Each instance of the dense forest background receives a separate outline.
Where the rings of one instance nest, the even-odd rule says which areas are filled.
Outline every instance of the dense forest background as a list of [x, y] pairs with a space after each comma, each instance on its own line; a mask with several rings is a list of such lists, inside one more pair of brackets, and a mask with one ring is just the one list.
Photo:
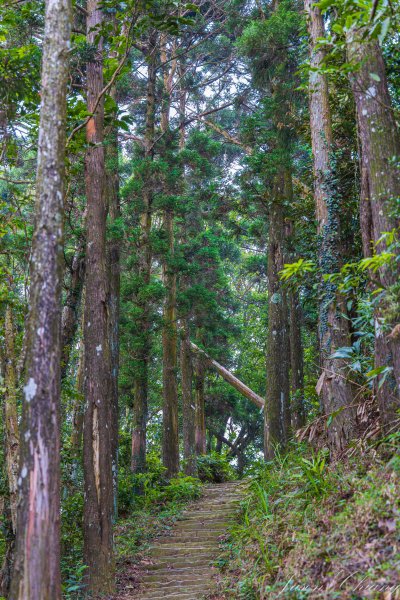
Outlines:
[[[201, 484], [245, 477], [248, 485], [241, 519], [222, 560], [221, 598], [395, 598], [400, 584], [398, 545], [400, 358], [399, 220], [400, 216], [400, 91], [399, 6], [398, 0], [257, 0], [135, 1], [3, 0], [0, 9], [0, 352], [3, 444], [0, 451], [2, 594], [9, 599], [50, 600], [123, 593], [127, 561], [189, 501], [201, 495]], [[356, 587], [367, 576], [369, 586]]]

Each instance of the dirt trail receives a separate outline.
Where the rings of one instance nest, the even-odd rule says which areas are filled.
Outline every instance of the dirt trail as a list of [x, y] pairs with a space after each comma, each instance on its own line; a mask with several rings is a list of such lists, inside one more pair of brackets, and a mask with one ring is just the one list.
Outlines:
[[141, 590], [133, 597], [138, 600], [198, 600], [210, 594], [215, 586], [214, 576], [217, 570], [210, 564], [218, 557], [220, 540], [227, 532], [234, 520], [243, 491], [240, 481], [205, 486], [203, 495], [199, 500], [188, 507], [168, 534], [157, 539], [150, 549], [148, 557], [152, 564], [147, 564], [142, 576]]

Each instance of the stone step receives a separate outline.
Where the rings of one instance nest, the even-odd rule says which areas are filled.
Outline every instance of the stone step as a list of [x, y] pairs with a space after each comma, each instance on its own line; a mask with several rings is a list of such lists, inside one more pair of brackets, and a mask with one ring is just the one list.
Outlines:
[[146, 592], [142, 594], [137, 597], [141, 600], [159, 600], [163, 599], [172, 600], [199, 600], [205, 597], [211, 590], [205, 590], [205, 592], [200, 592], [196, 591], [192, 592], [186, 590], [179, 592], [171, 592], [171, 594], [166, 594], [163, 592], [152, 592], [148, 593]]
[[179, 592], [183, 591], [187, 592], [195, 590], [204, 590], [212, 588], [214, 582], [210, 581], [205, 581], [197, 580], [191, 583], [185, 581], [180, 583], [178, 582], [173, 582], [156, 587], [147, 587], [146, 589], [146, 593], [151, 593], [163, 591], [165, 593]]
[[205, 511], [201, 511], [197, 514], [193, 512], [187, 513], [182, 515], [177, 521], [178, 522], [188, 520], [196, 520], [200, 522], [204, 520], [213, 519], [220, 519], [225, 517], [232, 518], [236, 517], [237, 511], [224, 509], [225, 510]]
[[163, 574], [159, 571], [150, 575], [143, 575], [141, 579], [142, 582], [149, 586], [156, 584], [167, 584], [179, 581], [183, 582], [190, 581], [204, 581], [205, 575], [212, 576], [215, 571], [211, 568], [204, 568], [206, 569], [194, 571], [189, 569], [181, 570], [166, 570]]
[[213, 589], [213, 586], [208, 586], [204, 585], [202, 586], [198, 586], [194, 588], [183, 589], [178, 587], [170, 590], [148, 591], [142, 593], [144, 594], [139, 597], [144, 600], [152, 600], [160, 598], [166, 598], [170, 599], [172, 598], [181, 600], [182, 598], [186, 599], [189, 598], [193, 600], [198, 600], [210, 594]]
[[209, 521], [206, 523], [199, 523], [195, 521], [182, 521], [178, 522], [176, 526], [177, 530], [194, 531], [203, 531], [201, 530], [216, 531], [214, 530], [226, 531], [227, 528], [232, 525], [233, 519], [230, 522], [225, 519], [215, 519], [217, 520]]
[[141, 579], [144, 581], [154, 581], [155, 578], [160, 579], [167, 579], [173, 577], [178, 578], [182, 578], [195, 576], [198, 577], [211, 576], [216, 573], [215, 567], [208, 565], [201, 567], [193, 567], [193, 565], [180, 568], [160, 568], [156, 570], [146, 572]]
[[206, 531], [203, 529], [200, 529], [187, 532], [180, 530], [177, 532], [173, 532], [173, 534], [157, 539], [157, 544], [168, 544], [177, 540], [181, 540], [184, 544], [187, 540], [189, 542], [193, 541], [194, 542], [199, 541], [203, 542], [210, 541], [217, 541], [221, 536], [218, 530]]
[[151, 565], [147, 565], [147, 571], [156, 571], [161, 568], [166, 569], [176, 569], [188, 567], [196, 568], [210, 566], [210, 563], [215, 559], [208, 553], [196, 556], [195, 560], [194, 558], [189, 556], [173, 557], [157, 557], [157, 562]]
[[239, 496], [235, 498], [230, 498], [225, 501], [225, 499], [222, 499], [218, 497], [212, 498], [207, 498], [204, 502], [200, 508], [201, 508], [208, 505], [213, 506], [226, 507], [235, 506], [239, 506], [241, 501], [242, 495]]
[[201, 553], [212, 553], [219, 550], [219, 545], [208, 546], [193, 546], [195, 547], [187, 546], [165, 546], [161, 545], [160, 547], [152, 547], [150, 550], [150, 554], [151, 558], [160, 557], [166, 557], [188, 556], [197, 557]]
[[240, 508], [239, 504], [243, 495], [243, 484], [234, 482], [215, 485], [208, 484], [203, 487], [203, 495], [199, 500], [188, 506], [184, 512], [167, 533], [153, 542], [148, 555], [153, 563], [143, 565], [142, 586], [139, 593], [132, 597], [143, 600], [199, 600], [209, 594], [214, 587], [214, 575], [218, 572], [213, 564], [220, 552], [220, 541], [229, 535], [229, 529], [234, 522]]

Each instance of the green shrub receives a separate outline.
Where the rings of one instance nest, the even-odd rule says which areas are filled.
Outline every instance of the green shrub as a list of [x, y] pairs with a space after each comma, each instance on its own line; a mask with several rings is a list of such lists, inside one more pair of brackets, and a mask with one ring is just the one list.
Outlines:
[[81, 597], [77, 593], [81, 586], [81, 582], [83, 569], [82, 564], [83, 542], [82, 528], [83, 512], [83, 492], [78, 492], [65, 497], [62, 502], [61, 522], [62, 558], [61, 564], [63, 579], [63, 585], [66, 598], [70, 598]]
[[197, 471], [199, 479], [204, 482], [220, 483], [234, 479], [234, 471], [225, 454], [220, 454], [216, 452], [211, 452], [213, 453], [197, 457]]
[[119, 472], [118, 487], [118, 506], [120, 514], [126, 514], [133, 510], [166, 503], [167, 502], [186, 502], [199, 497], [201, 490], [201, 483], [198, 478], [188, 477], [181, 474], [169, 481], [164, 474], [166, 470], [158, 456], [152, 453], [147, 456], [147, 468], [146, 472], [135, 475], [125, 468], [121, 468]]
[[163, 491], [164, 500], [167, 502], [171, 501], [176, 502], [186, 502], [198, 498], [201, 493], [201, 483], [199, 479], [187, 476], [178, 476], [178, 477], [171, 479], [169, 483]]

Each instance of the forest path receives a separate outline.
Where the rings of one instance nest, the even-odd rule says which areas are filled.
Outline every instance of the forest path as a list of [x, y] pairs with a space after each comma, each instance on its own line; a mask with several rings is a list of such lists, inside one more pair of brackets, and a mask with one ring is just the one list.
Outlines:
[[150, 549], [148, 557], [152, 564], [146, 564], [146, 569], [142, 577], [142, 586], [136, 598], [143, 600], [167, 599], [172, 600], [198, 600], [210, 594], [215, 586], [214, 576], [218, 571], [211, 564], [218, 556], [220, 552], [219, 543], [235, 520], [239, 503], [244, 491], [242, 482], [229, 482], [227, 483], [206, 485], [201, 498], [187, 508], [168, 534], [157, 539]]

